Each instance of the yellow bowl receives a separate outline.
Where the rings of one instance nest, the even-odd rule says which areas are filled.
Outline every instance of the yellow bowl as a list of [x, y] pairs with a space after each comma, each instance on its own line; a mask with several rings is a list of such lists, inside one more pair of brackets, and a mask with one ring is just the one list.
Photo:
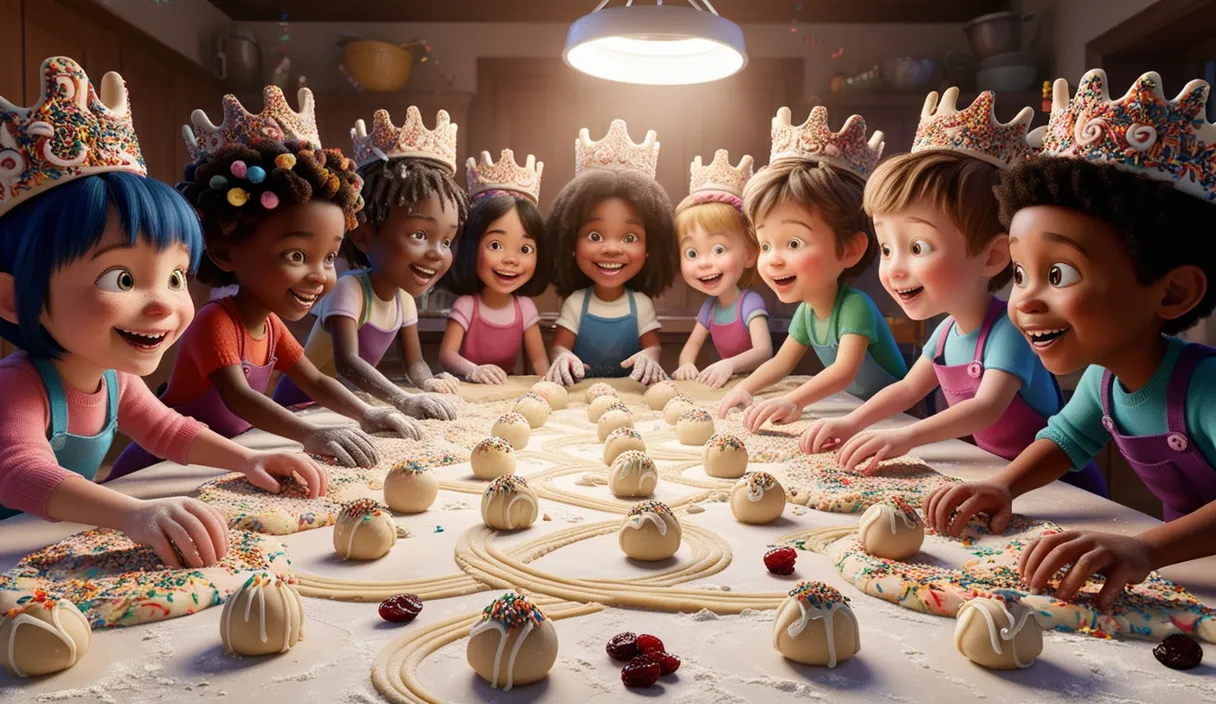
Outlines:
[[371, 40], [360, 40], [348, 43], [343, 48], [344, 62], [347, 72], [367, 90], [375, 92], [391, 92], [399, 90], [407, 84], [411, 74], [413, 62], [413, 51], [408, 48], [384, 42]]

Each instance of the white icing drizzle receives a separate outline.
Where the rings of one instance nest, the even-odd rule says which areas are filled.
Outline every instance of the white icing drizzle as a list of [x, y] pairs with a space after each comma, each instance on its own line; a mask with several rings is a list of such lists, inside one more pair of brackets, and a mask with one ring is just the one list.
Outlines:
[[534, 623], [530, 618], [526, 623], [522, 632], [517, 639], [513, 647], [508, 661], [507, 670], [507, 680], [503, 691], [510, 691], [513, 686], [513, 671], [517, 655], [529, 634], [534, 628]]
[[260, 579], [256, 585], [248, 581], [231, 597], [234, 601], [232, 610], [225, 610], [224, 621], [225, 641], [228, 645], [228, 652], [232, 653], [231, 627], [233, 614], [239, 606], [239, 600], [242, 595], [247, 597], [243, 615], [243, 619], [246, 623], [250, 622], [255, 595], [258, 599], [259, 617], [259, 639], [265, 644], [269, 637], [266, 625], [266, 600], [265, 593], [266, 587], [275, 586], [281, 600], [284, 624], [283, 643], [280, 653], [286, 652], [291, 646], [291, 627], [294, 614], [301, 614], [299, 638], [303, 636], [302, 602], [298, 592], [284, 584], [277, 578], [272, 578], [271, 582], [263, 584]]
[[[499, 632], [499, 640], [494, 659], [491, 682], [492, 689], [497, 687], [502, 659], [508, 635], [506, 628], [497, 621], [488, 618], [473, 626], [470, 632], [470, 639], [487, 630], [493, 629]], [[510, 691], [513, 686], [513, 670], [518, 653], [527, 637], [534, 628], [534, 624], [530, 618], [525, 625], [510, 654], [507, 664], [506, 680], [503, 691]]]
[[516, 491], [514, 496], [509, 502], [505, 500], [505, 494], [502, 502], [503, 508], [502, 512], [503, 520], [508, 529], [514, 529], [514, 524], [511, 518], [511, 510], [515, 503], [522, 500], [530, 504], [532, 508], [532, 520], [535, 521], [538, 510], [537, 504], [534, 498], [527, 493]]
[[[834, 668], [837, 664], [837, 657], [833, 617], [836, 612], [840, 612], [846, 615], [853, 625], [855, 642], [859, 642], [859, 627], [855, 616], [849, 608], [843, 603], [832, 604], [826, 609], [813, 608], [808, 606], [807, 602], [795, 597], [790, 597], [779, 611], [776, 619], [779, 624], [794, 604], [800, 609], [800, 617], [789, 625], [786, 631], [791, 638], [796, 638], [801, 634], [812, 619], [822, 619], [824, 623], [826, 644], [829, 656], [828, 668]], [[773, 647], [777, 647], [780, 629], [775, 629]]]
[[[1014, 664], [1019, 668], [1026, 668], [1033, 664], [1033, 660], [1023, 663], [1019, 658], [1015, 638], [1033, 614], [1033, 610], [1023, 605], [1018, 605], [1020, 612], [1016, 618], [1009, 610], [1004, 602], [999, 600], [990, 600], [999, 606], [1003, 615], [1008, 622], [1008, 626], [998, 628], [990, 610], [978, 603], [971, 601], [964, 604], [961, 609], [965, 610], [969, 608], [982, 614], [986, 622], [993, 650], [998, 655], [1003, 653], [1000, 642], [1002, 640], [1010, 642]], [[960, 642], [963, 630], [956, 628], [955, 637], [957, 648], [961, 649]]]
[[667, 533], [667, 525], [665, 519], [654, 512], [646, 511], [633, 517], [633, 520], [626, 524], [628, 527], [640, 530], [647, 521], [654, 523], [660, 535], [664, 537]]
[[364, 521], [362, 517], [360, 517], [351, 528], [349, 533], [347, 549], [345, 554], [343, 557], [344, 560], [349, 559], [353, 549], [353, 544], [357, 530], [361, 526]]
[[[7, 645], [7, 660], [16, 675], [23, 678], [30, 676], [18, 667], [15, 657], [16, 636], [19, 626], [27, 624], [43, 629], [61, 640], [69, 651], [69, 661], [66, 667], [72, 667], [78, 660], [78, 651], [76, 643], [66, 632], [60, 618], [60, 611], [63, 607], [64, 600], [60, 600], [52, 609], [51, 617], [53, 625], [22, 612], [13, 618]], [[39, 605], [30, 608], [41, 608]]]
[[746, 485], [747, 495], [748, 499], [753, 502], [758, 502], [762, 500], [765, 494], [765, 489], [757, 483], [749, 483]]
[[896, 520], [898, 514], [908, 529], [914, 529], [918, 523], [914, 518], [910, 517], [902, 511], [896, 511], [893, 505], [885, 503], [872, 504], [862, 516], [859, 523], [859, 532], [864, 535], [869, 527], [884, 517], [888, 518], [891, 534], [895, 534], [897, 530]]

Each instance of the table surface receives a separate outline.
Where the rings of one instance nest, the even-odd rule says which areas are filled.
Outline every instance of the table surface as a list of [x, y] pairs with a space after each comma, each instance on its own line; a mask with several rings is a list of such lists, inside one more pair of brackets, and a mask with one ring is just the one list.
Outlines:
[[[969, 663], [953, 649], [953, 620], [913, 612], [864, 595], [845, 583], [825, 556], [800, 552], [797, 574], [776, 587], [758, 559], [769, 542], [798, 528], [855, 524], [858, 516], [788, 511], [777, 526], [745, 526], [734, 521], [724, 503], [705, 503], [706, 512], [683, 519], [712, 529], [730, 542], [735, 558], [723, 572], [684, 586], [728, 585], [735, 591], [773, 591], [789, 588], [796, 579], [820, 579], [849, 595], [862, 630], [862, 652], [835, 669], [801, 667], [784, 660], [771, 646], [771, 611], [719, 617], [613, 609], [555, 623], [561, 644], [559, 659], [546, 681], [506, 693], [489, 689], [466, 667], [463, 639], [434, 653], [420, 667], [421, 680], [444, 701], [639, 702], [660, 694], [680, 703], [791, 702], [808, 700], [931, 702], [983, 699], [996, 702], [1057, 701], [1216, 701], [1216, 647], [1205, 645], [1206, 663], [1189, 672], [1175, 672], [1158, 664], [1144, 641], [1103, 641], [1073, 634], [1046, 633], [1044, 653], [1031, 669], [1013, 672], [988, 671]], [[306, 599], [305, 639], [285, 655], [263, 658], [225, 656], [219, 637], [219, 606], [182, 619], [94, 633], [89, 653], [73, 668], [45, 678], [19, 681], [0, 670], [0, 702], [254, 701], [268, 697], [289, 702], [380, 702], [368, 675], [374, 655], [410, 628], [481, 610], [496, 594], [487, 592], [429, 602], [414, 624], [399, 627], [379, 620], [375, 605]], [[328, 528], [283, 537], [297, 570], [360, 579], [403, 579], [456, 573], [453, 547], [464, 530], [480, 523], [480, 511], [470, 495], [443, 490], [430, 512], [396, 518], [414, 534], [376, 563], [353, 565], [335, 559]], [[1156, 519], [1058, 482], [1017, 500], [1015, 510], [1071, 528], [1091, 528], [1133, 535], [1158, 523]], [[604, 642], [621, 630], [657, 633], [684, 662], [680, 672], [650, 690], [626, 690], [619, 682], [619, 668], [603, 654]], [[0, 523], [0, 569], [8, 569], [28, 553], [85, 528], [79, 524], [46, 522], [22, 515]], [[108, 484], [132, 496], [151, 498], [186, 493], [221, 471], [163, 463]], [[548, 571], [586, 576], [613, 574], [619, 567], [637, 572], [617, 552], [613, 535], [581, 549], [567, 547], [541, 559]], [[989, 476], [1003, 461], [965, 442], [949, 441], [919, 448], [914, 452], [944, 474], [970, 479]], [[610, 519], [612, 515], [541, 500], [540, 509], [555, 519], [498, 540], [501, 545], [568, 527], [573, 522]], [[1162, 572], [1210, 603], [1216, 603], [1216, 557], [1170, 567]], [[842, 393], [807, 409], [822, 418], [843, 415], [859, 403]], [[292, 443], [256, 430], [239, 437], [241, 444], [258, 449], [290, 448]], [[327, 424], [345, 421], [329, 411], [312, 411], [309, 420]], [[472, 400], [488, 391], [465, 385], [461, 393]], [[523, 390], [536, 379], [522, 376], [508, 383]], [[881, 425], [899, 426], [914, 420], [902, 415]], [[721, 395], [701, 392], [698, 401]], [[581, 407], [560, 413], [583, 414]]]

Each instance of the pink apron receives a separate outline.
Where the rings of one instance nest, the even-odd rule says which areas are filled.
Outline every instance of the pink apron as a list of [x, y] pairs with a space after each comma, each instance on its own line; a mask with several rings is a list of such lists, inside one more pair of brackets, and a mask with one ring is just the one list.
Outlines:
[[719, 324], [715, 322], [713, 308], [711, 308], [709, 319], [709, 331], [714, 345], [721, 359], [728, 359], [748, 351], [753, 347], [747, 323], [743, 318], [743, 304], [747, 291], [742, 291], [736, 302], [737, 312], [737, 319], [727, 324]]
[[505, 325], [493, 324], [483, 319], [479, 314], [479, 296], [473, 296], [473, 310], [469, 326], [461, 347], [461, 356], [473, 363], [479, 365], [494, 364], [509, 374], [514, 371], [522, 344], [523, 332], [523, 321], [521, 308], [518, 297], [512, 297], [514, 308], [514, 321]]

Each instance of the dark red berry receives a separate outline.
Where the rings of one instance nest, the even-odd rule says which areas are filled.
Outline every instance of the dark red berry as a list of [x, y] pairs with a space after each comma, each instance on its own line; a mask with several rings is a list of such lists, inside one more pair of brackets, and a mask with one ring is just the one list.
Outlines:
[[637, 648], [640, 654], [653, 654], [665, 652], [664, 644], [658, 637], [648, 634], [642, 634], [637, 637]]
[[1169, 668], [1179, 670], [1187, 670], [1197, 667], [1201, 662], [1203, 655], [1203, 649], [1197, 642], [1187, 635], [1175, 633], [1167, 637], [1153, 649], [1153, 654], [1158, 661]]
[[423, 605], [419, 597], [413, 594], [400, 594], [385, 600], [379, 605], [379, 615], [386, 621], [397, 623], [407, 623], [415, 619], [422, 609]]
[[656, 683], [661, 675], [661, 667], [659, 663], [653, 656], [644, 654], [632, 659], [623, 667], [621, 677], [626, 687], [649, 687]]
[[608, 643], [606, 649], [609, 656], [614, 659], [620, 661], [627, 661], [631, 660], [639, 654], [637, 643], [637, 636], [631, 632], [623, 632], [613, 637]]
[[772, 573], [780, 575], [788, 575], [794, 572], [797, 553], [793, 548], [787, 547], [780, 547], [769, 551], [764, 556], [764, 563], [767, 569]]
[[664, 653], [659, 656], [659, 662], [661, 670], [661, 675], [665, 676], [673, 673], [679, 669], [681, 662], [678, 656], [668, 653]]

